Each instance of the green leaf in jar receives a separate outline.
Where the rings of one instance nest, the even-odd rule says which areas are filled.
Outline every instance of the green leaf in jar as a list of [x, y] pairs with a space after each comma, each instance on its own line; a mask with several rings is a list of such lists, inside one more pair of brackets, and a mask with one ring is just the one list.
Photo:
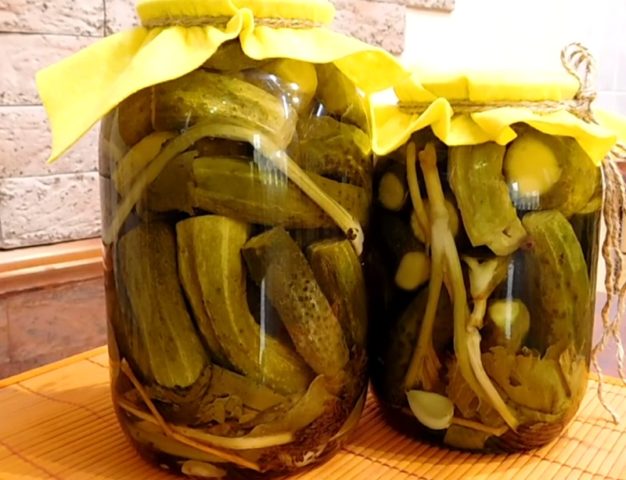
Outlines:
[[[507, 398], [507, 403], [520, 412], [522, 421], [531, 422], [547, 421], [552, 422], [567, 414], [572, 404], [572, 399], [564, 382], [562, 368], [558, 361], [541, 357], [537, 354], [529, 351], [519, 354], [512, 354], [504, 347], [493, 347], [487, 353], [483, 354], [483, 363], [488, 374]], [[566, 368], [570, 368], [574, 364], [583, 362], [583, 358], [572, 358]], [[585, 373], [578, 370], [575, 374], [580, 378], [586, 379]], [[578, 379], [578, 386], [582, 382]]]
[[260, 425], [254, 428], [247, 437], [259, 437], [286, 432], [295, 433], [308, 426], [324, 414], [333, 411], [339, 399], [330, 393], [328, 387], [326, 378], [320, 375], [314, 379], [305, 394], [278, 420], [274, 422]]

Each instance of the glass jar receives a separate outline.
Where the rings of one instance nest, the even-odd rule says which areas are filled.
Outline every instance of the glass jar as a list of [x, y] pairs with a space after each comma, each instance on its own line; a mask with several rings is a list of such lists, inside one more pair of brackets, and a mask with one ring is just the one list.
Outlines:
[[505, 145], [488, 141], [474, 145], [448, 147], [428, 129], [413, 133], [408, 143], [378, 160], [375, 172], [375, 198], [368, 275], [378, 286], [372, 305], [371, 375], [375, 391], [390, 422], [402, 431], [455, 448], [482, 451], [518, 451], [541, 446], [556, 438], [575, 414], [586, 391], [593, 325], [602, 189], [601, 171], [573, 138], [542, 133], [521, 122], [511, 126], [517, 137]]
[[127, 434], [142, 454], [157, 464], [190, 475], [217, 477], [289, 470], [322, 460], [336, 451], [355, 427], [363, 407], [366, 390], [367, 299], [360, 255], [371, 203], [372, 163], [364, 98], [334, 64], [313, 64], [289, 59], [253, 60], [245, 56], [237, 39], [226, 43], [201, 67], [181, 77], [137, 92], [108, 114], [102, 126], [100, 165], [106, 251], [106, 278], [115, 410]]

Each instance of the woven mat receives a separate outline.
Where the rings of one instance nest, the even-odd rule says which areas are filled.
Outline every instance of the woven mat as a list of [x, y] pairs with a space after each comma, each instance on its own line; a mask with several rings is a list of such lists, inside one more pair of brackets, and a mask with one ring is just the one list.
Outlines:
[[[143, 462], [125, 440], [116, 422], [109, 395], [106, 349], [100, 349], [0, 382], [0, 480], [50, 479], [69, 480], [95, 479], [114, 480], [172, 479], [177, 477], [154, 468]], [[559, 439], [543, 449], [524, 454], [507, 456], [479, 455], [445, 450], [419, 443], [396, 433], [383, 423], [374, 401], [369, 402], [354, 439], [337, 456], [318, 468], [289, 478], [304, 480], [340, 479], [345, 480], [440, 480], [493, 478], [498, 479], [595, 479], [626, 480], [626, 387], [613, 384], [607, 385], [607, 398], [618, 410], [624, 420], [619, 427], [610, 422], [598, 402], [595, 393], [596, 382], [591, 380], [589, 390], [579, 415]]]

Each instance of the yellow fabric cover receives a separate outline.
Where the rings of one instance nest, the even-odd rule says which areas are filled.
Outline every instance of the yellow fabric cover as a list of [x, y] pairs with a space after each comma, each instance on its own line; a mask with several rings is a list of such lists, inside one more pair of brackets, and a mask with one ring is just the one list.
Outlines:
[[199, 67], [214, 54], [223, 42], [239, 38], [244, 52], [253, 59], [288, 58], [316, 63], [333, 63], [366, 94], [381, 90], [409, 76], [393, 56], [382, 50], [324, 28], [273, 28], [255, 24], [255, 19], [268, 15], [272, 18], [297, 19], [326, 23], [332, 19], [333, 7], [326, 0], [195, 0], [190, 2], [186, 0], [139, 1], [138, 11], [144, 22], [164, 18], [176, 22], [176, 16], [226, 17], [227, 25], [221, 28], [207, 25], [190, 27], [174, 26], [151, 28], [141, 27], [113, 35], [38, 73], [37, 84], [43, 104], [48, 114], [53, 138], [50, 162], [55, 161], [104, 116], [125, 99], [137, 91], [184, 75]]
[[616, 142], [616, 135], [611, 129], [587, 123], [565, 110], [544, 114], [535, 113], [527, 107], [505, 106], [475, 113], [454, 113], [454, 101], [465, 100], [475, 102], [504, 102], [512, 104], [523, 101], [561, 101], [573, 98], [579, 88], [577, 80], [564, 72], [560, 74], [551, 72], [473, 72], [461, 74], [434, 72], [415, 72], [413, 76], [399, 83], [395, 89], [397, 97], [401, 103], [413, 102], [431, 104], [424, 113], [409, 113], [396, 106], [372, 104], [373, 140], [374, 151], [380, 155], [388, 154], [408, 141], [412, 133], [430, 126], [437, 137], [449, 146], [470, 145], [493, 141], [505, 146], [517, 136], [511, 126], [517, 123], [525, 123], [547, 134], [574, 137], [598, 166]]

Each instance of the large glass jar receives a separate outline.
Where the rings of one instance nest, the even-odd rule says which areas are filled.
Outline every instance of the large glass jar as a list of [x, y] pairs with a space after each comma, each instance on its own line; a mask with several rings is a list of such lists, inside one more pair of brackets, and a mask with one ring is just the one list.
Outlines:
[[512, 125], [517, 137], [506, 145], [487, 142], [476, 145], [447, 147], [427, 129], [414, 134], [405, 146], [378, 160], [375, 175], [375, 200], [368, 276], [378, 285], [372, 305], [371, 371], [375, 391], [391, 423], [401, 430], [454, 448], [484, 451], [516, 451], [542, 446], [557, 436], [576, 413], [586, 389], [592, 337], [602, 189], [601, 171], [573, 138], [547, 135], [521, 123]]
[[360, 257], [364, 229], [370, 213], [372, 172], [371, 151], [364, 98], [335, 66], [282, 59], [260, 61], [247, 58], [236, 40], [225, 43], [204, 65], [182, 77], [136, 92], [103, 119], [100, 162], [106, 251], [106, 276], [114, 403], [120, 422], [140, 453], [157, 464], [185, 474], [212, 478], [233, 475], [251, 479], [255, 472], [292, 470], [321, 460], [336, 451], [356, 425], [364, 403], [366, 388], [366, 292]]

